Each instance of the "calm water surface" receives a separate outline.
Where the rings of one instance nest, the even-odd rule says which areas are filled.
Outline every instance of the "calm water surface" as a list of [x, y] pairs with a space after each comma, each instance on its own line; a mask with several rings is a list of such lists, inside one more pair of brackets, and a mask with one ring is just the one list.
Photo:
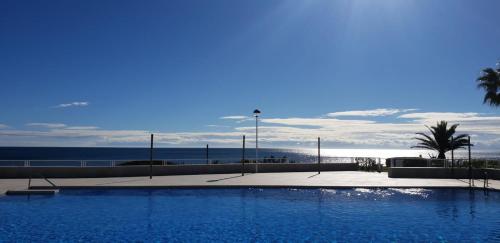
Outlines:
[[72, 242], [76, 241], [91, 242], [162, 242], [200, 242], [215, 241], [238, 242], [336, 242], [500, 242], [500, 192], [491, 192], [487, 195], [480, 191], [446, 189], [438, 190], [412, 189], [348, 189], [337, 190], [315, 189], [181, 189], [155, 190], [124, 190], [64, 190], [54, 197], [34, 196], [18, 196], [0, 197], [0, 242]]

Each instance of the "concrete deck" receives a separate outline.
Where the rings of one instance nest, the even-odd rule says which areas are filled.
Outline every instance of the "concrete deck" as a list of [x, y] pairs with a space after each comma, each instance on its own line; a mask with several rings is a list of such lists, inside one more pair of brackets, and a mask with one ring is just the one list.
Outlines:
[[[421, 179], [399, 178], [388, 178], [387, 173], [366, 172], [352, 171], [339, 171], [337, 172], [323, 172], [319, 174], [312, 172], [270, 173], [247, 174], [243, 176], [240, 174], [217, 174], [195, 175], [161, 176], [153, 177], [152, 181], [147, 177], [126, 177], [104, 178], [79, 178], [49, 179], [60, 188], [85, 187], [103, 187], [118, 188], [141, 187], [326, 187], [336, 187], [340, 188], [353, 187], [411, 187], [428, 188], [459, 187], [468, 188], [468, 180], [462, 179]], [[26, 189], [28, 184], [28, 179], [0, 179], [0, 195], [4, 195], [7, 190], [19, 190]], [[50, 187], [51, 185], [42, 179], [33, 179], [31, 185], [35, 187]], [[491, 189], [500, 190], [500, 180], [489, 180], [489, 186]], [[475, 180], [475, 186], [479, 188], [483, 187], [483, 180]]]

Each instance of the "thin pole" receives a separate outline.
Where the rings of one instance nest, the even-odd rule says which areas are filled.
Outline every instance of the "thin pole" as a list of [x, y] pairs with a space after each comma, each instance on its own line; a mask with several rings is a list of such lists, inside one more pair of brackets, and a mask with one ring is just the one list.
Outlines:
[[206, 148], [206, 164], [209, 164], [209, 146], [207, 143]]
[[241, 160], [242, 168], [241, 170], [242, 176], [244, 176], [245, 158], [245, 135], [243, 135], [242, 151], [242, 162]]
[[318, 145], [317, 143], [318, 147], [318, 174], [322, 173], [321, 172], [321, 167], [320, 163], [321, 163], [320, 146], [320, 137], [318, 137]]
[[152, 179], [153, 165], [152, 167], [153, 163], [153, 142], [154, 136], [155, 135], [151, 134], [150, 145], [150, 179]]
[[472, 176], [472, 168], [471, 153], [471, 149], [470, 136], [468, 136], [468, 151], [469, 167], [469, 183], [470, 187], [471, 185], [473, 186], [474, 184]]
[[256, 161], [255, 161], [257, 164], [258, 160], [258, 115], [255, 115], [256, 121], [256, 149], [255, 153]]
[[452, 169], [454, 166], [454, 138], [455, 137], [451, 136], [451, 161], [452, 159], [451, 164]]

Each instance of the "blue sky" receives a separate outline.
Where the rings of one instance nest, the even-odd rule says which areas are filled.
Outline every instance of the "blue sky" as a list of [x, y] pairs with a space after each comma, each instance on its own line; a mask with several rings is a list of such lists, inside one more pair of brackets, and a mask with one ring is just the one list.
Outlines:
[[[21, 146], [140, 146], [147, 142], [149, 132], [158, 133], [160, 146], [197, 146], [208, 143], [224, 147], [237, 146], [239, 135], [252, 133], [253, 122], [249, 118], [223, 119], [229, 116], [249, 116], [255, 107], [262, 109], [262, 146], [307, 146], [303, 143], [321, 135], [329, 147], [379, 147], [406, 148], [413, 143], [411, 135], [443, 118], [461, 123], [464, 132], [469, 132], [482, 148], [500, 148], [499, 110], [482, 104], [482, 92], [476, 89], [474, 81], [483, 67], [493, 67], [500, 57], [499, 0], [383, 0], [379, 1], [351, 0], [278, 1], [274, 0], [239, 1], [192, 1], [6, 1], [0, 3], [0, 145]], [[340, 116], [335, 112], [352, 112]]]

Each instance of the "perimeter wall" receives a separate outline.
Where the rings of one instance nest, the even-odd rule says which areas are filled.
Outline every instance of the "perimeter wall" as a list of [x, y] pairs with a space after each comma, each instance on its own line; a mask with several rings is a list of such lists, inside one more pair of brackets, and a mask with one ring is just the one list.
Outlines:
[[[388, 176], [391, 178], [423, 178], [462, 179], [469, 179], [469, 172], [468, 168], [447, 168], [425, 167], [392, 167], [388, 169]], [[496, 169], [473, 169], [472, 172], [473, 178], [478, 179], [482, 179], [486, 176], [491, 179], [500, 180], [500, 170]]]

